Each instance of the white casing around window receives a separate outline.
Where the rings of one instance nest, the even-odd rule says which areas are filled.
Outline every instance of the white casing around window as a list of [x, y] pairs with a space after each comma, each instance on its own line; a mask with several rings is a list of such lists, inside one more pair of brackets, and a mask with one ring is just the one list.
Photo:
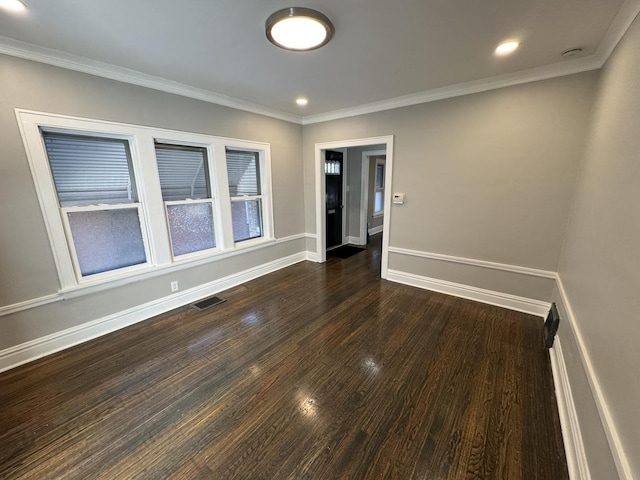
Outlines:
[[[272, 202], [270, 145], [265, 143], [133, 125], [16, 109], [16, 115], [51, 245], [62, 292], [70, 291], [125, 278], [140, 272], [166, 268], [174, 264], [184, 265], [188, 259], [174, 259], [172, 255], [165, 204], [162, 198], [158, 171], [155, 159], [155, 141], [206, 148], [208, 156], [212, 201], [214, 208], [214, 224], [217, 247], [195, 256], [199, 260], [209, 257], [213, 260], [217, 255], [273, 240], [273, 213]], [[58, 203], [56, 191], [40, 129], [92, 136], [123, 139], [129, 142], [132, 162], [139, 200], [139, 209], [148, 264], [115, 270], [107, 273], [84, 278], [77, 275], [72, 243], [68, 243], [64, 219]], [[263, 211], [263, 237], [242, 245], [234, 246], [225, 157], [225, 148], [258, 152], [260, 158]]]

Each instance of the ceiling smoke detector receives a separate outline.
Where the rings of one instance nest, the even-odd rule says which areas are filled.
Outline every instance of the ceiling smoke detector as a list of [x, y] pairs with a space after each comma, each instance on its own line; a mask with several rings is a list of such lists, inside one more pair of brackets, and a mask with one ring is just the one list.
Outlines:
[[571, 58], [582, 55], [583, 49], [578, 47], [579, 48], [575, 48], [569, 49], [567, 50], [562, 53], [562, 57], [566, 59]]

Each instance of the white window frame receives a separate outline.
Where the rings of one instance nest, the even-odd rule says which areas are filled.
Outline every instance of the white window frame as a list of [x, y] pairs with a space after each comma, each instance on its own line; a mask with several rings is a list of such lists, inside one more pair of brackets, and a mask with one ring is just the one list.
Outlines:
[[[374, 211], [372, 215], [374, 217], [379, 217], [384, 215], [384, 207], [385, 185], [384, 185], [386, 165], [386, 159], [376, 158], [374, 181]], [[378, 191], [382, 193], [383, 202], [382, 209], [375, 211], [375, 201]], [[377, 171], [379, 165], [383, 166], [383, 177], [382, 175], [383, 186], [378, 188], [377, 181]]]
[[83, 206], [60, 207], [60, 215], [67, 237], [69, 254], [71, 255], [72, 263], [77, 280], [84, 279], [81, 272], [79, 260], [76, 253], [75, 243], [72, 234], [68, 217], [68, 213], [77, 212], [102, 211], [110, 211], [120, 209], [136, 209], [140, 224], [146, 262], [139, 264], [129, 266], [94, 274], [90, 277], [92, 281], [99, 280], [107, 280], [111, 278], [119, 278], [124, 274], [142, 271], [148, 268], [150, 256], [149, 245], [146, 233], [146, 228], [142, 205], [139, 203], [128, 203], [124, 204], [107, 204]]
[[179, 255], [174, 255], [173, 241], [169, 232], [169, 236], [171, 247], [171, 251], [172, 259], [176, 262], [205, 257], [214, 252], [219, 250], [218, 246], [219, 242], [217, 237], [219, 229], [217, 217], [218, 218], [215, 199], [212, 194], [211, 198], [201, 199], [192, 199], [172, 201], [164, 201], [166, 222], [169, 229], [169, 215], [168, 211], [170, 206], [175, 205], [190, 205], [202, 203], [206, 203], [212, 206], [214, 234], [216, 244], [214, 247], [206, 249]]
[[[49, 238], [60, 282], [60, 293], [89, 289], [94, 286], [120, 284], [133, 276], [156, 274], [174, 268], [178, 269], [232, 255], [249, 247], [274, 244], [270, 148], [268, 143], [249, 141], [149, 127], [17, 109], [15, 111]], [[105, 138], [115, 138], [128, 140], [138, 197], [138, 203], [111, 205], [106, 208], [138, 208], [147, 259], [147, 263], [82, 277], [79, 272], [75, 252], [64, 213], [60, 207], [41, 130]], [[155, 141], [170, 144], [203, 147], [207, 149], [211, 191], [211, 201], [214, 207], [215, 248], [173, 257], [165, 202], [162, 197], [155, 153]], [[259, 152], [261, 172], [263, 237], [234, 244], [225, 154], [226, 148]]]
[[[261, 199], [262, 227], [263, 236], [236, 242], [233, 237], [233, 228], [229, 229], [230, 237], [228, 241], [232, 242], [236, 248], [246, 248], [258, 244], [266, 239], [273, 238], [273, 221], [272, 204], [271, 200], [272, 196], [270, 179], [271, 163], [269, 150], [261, 149], [257, 149], [254, 143], [241, 141], [225, 144], [225, 159], [224, 163], [225, 173], [225, 179], [228, 184], [228, 178], [226, 170], [226, 150], [244, 151], [252, 153], [258, 153], [258, 161], [260, 184], [260, 195], [250, 195], [229, 197], [228, 213], [231, 221], [231, 202]], [[227, 195], [229, 195], [229, 188], [227, 183]]]
[[[164, 207], [164, 214], [170, 245], [170, 253], [173, 263], [186, 262], [192, 260], [205, 258], [220, 251], [224, 250], [225, 242], [221, 241], [222, 234], [221, 215], [218, 178], [219, 178], [219, 173], [213, 171], [217, 162], [214, 161], [215, 153], [215, 149], [213, 144], [205, 142], [204, 143], [194, 142], [195, 135], [182, 132], [172, 132], [174, 135], [158, 137], [154, 135], [154, 160], [156, 159], [155, 154], [155, 150], [156, 142], [164, 144], [191, 147], [205, 148], [207, 152], [207, 157], [209, 177], [208, 180], [211, 190], [211, 194], [210, 198], [201, 200], [165, 201], [161, 197]], [[210, 202], [212, 205], [214, 229], [216, 244], [214, 248], [204, 250], [181, 255], [174, 255], [169, 232], [169, 223], [167, 205], [178, 204], [196, 203], [197, 202]], [[159, 182], [159, 176], [156, 171], [156, 173]]]

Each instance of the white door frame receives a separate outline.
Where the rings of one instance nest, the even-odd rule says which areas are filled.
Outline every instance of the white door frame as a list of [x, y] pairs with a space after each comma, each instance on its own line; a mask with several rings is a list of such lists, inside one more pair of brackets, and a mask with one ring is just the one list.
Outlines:
[[369, 181], [369, 166], [370, 158], [368, 157], [386, 155], [386, 150], [376, 150], [372, 151], [366, 151], [362, 152], [362, 168], [361, 191], [360, 227], [360, 244], [366, 244], [367, 237], [368, 203], [369, 197], [368, 193]]
[[391, 208], [393, 160], [393, 151], [394, 135], [318, 143], [315, 144], [315, 181], [316, 193], [315, 197], [316, 209], [316, 241], [318, 262], [322, 263], [326, 261], [326, 188], [324, 170], [324, 150], [333, 150], [344, 148], [382, 144], [386, 146], [385, 186], [383, 231], [381, 265], [381, 277], [386, 279], [388, 266], [389, 230]]
[[348, 161], [348, 157], [347, 148], [337, 149], [343, 153], [342, 173], [342, 234], [341, 243], [343, 246], [346, 242], [347, 236], [347, 217], [349, 204], [348, 201], [347, 183]]

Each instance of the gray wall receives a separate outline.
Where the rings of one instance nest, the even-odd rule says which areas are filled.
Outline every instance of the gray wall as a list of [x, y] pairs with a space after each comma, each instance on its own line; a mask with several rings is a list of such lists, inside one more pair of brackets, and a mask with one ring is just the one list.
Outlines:
[[[105, 120], [266, 142], [271, 143], [274, 216], [276, 238], [304, 233], [303, 167], [300, 157], [303, 127], [294, 124], [161, 92], [6, 56], [0, 56], [0, 128], [3, 133], [0, 163], [0, 272], [0, 307], [56, 293], [59, 287], [54, 261], [14, 111], [19, 108]], [[2, 334], [0, 338], [0, 349], [83, 323], [169, 294], [169, 279], [163, 276], [102, 292], [33, 309], [2, 317]], [[305, 239], [277, 245], [266, 250], [179, 272], [170, 276], [179, 281], [184, 290], [226, 275], [285, 256], [306, 250]]]
[[[395, 135], [394, 148], [393, 183], [385, 187], [407, 194], [405, 206], [392, 206], [390, 214], [390, 246], [547, 270], [556, 271], [598, 73], [590, 72], [425, 104], [305, 126], [303, 137], [305, 175], [306, 229], [315, 232], [314, 163], [314, 144], [391, 134]], [[440, 266], [437, 275], [432, 269], [433, 262], [412, 261], [399, 266], [397, 254], [391, 254], [389, 268], [410, 268], [408, 273], [456, 281], [459, 267], [449, 263]], [[515, 282], [505, 282], [506, 292], [549, 301], [554, 281], [532, 282], [523, 278]], [[478, 274], [473, 286], [489, 289], [493, 283]]]
[[[559, 274], [563, 284], [588, 356], [591, 360], [595, 376], [610, 410], [635, 478], [640, 478], [640, 353], [638, 346], [640, 336], [640, 63], [640, 20], [636, 19], [603, 69], [572, 211], [560, 263]], [[581, 424], [590, 425], [597, 421], [588, 397], [577, 396], [577, 405]], [[575, 340], [569, 324], [565, 322], [559, 333], [565, 350], [565, 336], [570, 349], [575, 350]], [[595, 444], [587, 453], [589, 459], [602, 457], [602, 448]], [[579, 384], [582, 373], [577, 366], [570, 374], [573, 383]], [[592, 478], [615, 478], [610, 474]]]
[[[4, 135], [0, 166], [0, 272], [0, 305], [7, 305], [55, 293], [59, 287], [49, 244], [13, 109], [21, 108], [269, 142], [272, 148], [275, 231], [277, 237], [315, 231], [314, 144], [391, 134], [395, 136], [393, 184], [385, 187], [408, 194], [406, 204], [390, 209], [390, 246], [555, 271], [559, 271], [597, 376], [637, 477], [640, 472], [640, 426], [636, 410], [640, 400], [640, 382], [636, 367], [640, 358], [635, 342], [640, 336], [639, 305], [640, 277], [637, 266], [640, 250], [638, 212], [640, 96], [636, 75], [640, 68], [640, 26], [636, 21], [603, 71], [594, 114], [590, 113], [600, 73], [591, 72], [415, 106], [302, 127], [261, 116], [10, 57], [0, 57], [0, 126]], [[170, 294], [167, 275], [4, 316], [1, 349], [98, 318]], [[391, 268], [542, 300], [560, 299], [551, 282], [518, 274], [391, 254]], [[594, 478], [612, 478], [613, 466], [573, 332], [565, 321], [559, 331]], [[306, 238], [171, 274], [186, 289], [283, 256], [314, 248], [315, 240]], [[585, 142], [586, 150], [569, 226], [567, 220]], [[565, 319], [567, 305], [560, 305]]]

